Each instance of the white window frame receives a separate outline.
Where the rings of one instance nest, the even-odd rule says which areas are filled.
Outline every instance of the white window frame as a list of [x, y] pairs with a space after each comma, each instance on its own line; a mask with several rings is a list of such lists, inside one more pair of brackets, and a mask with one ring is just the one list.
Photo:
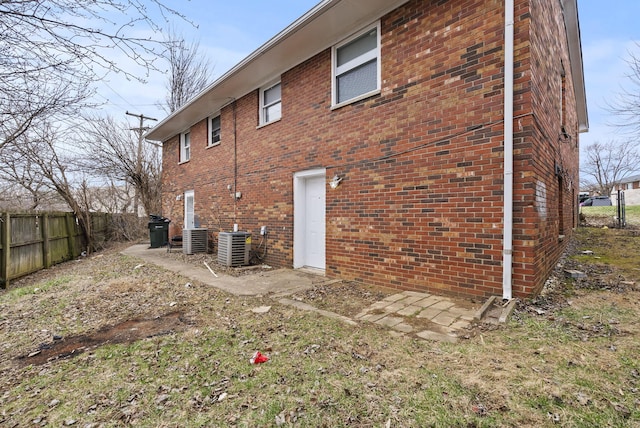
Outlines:
[[[219, 113], [209, 117], [207, 121], [208, 138], [208, 142], [207, 147], [211, 147], [219, 145], [221, 141], [221, 116]], [[218, 141], [213, 141], [213, 121], [217, 118], [218, 118], [220, 124], [218, 128], [219, 130], [218, 137]]]
[[190, 154], [191, 138], [190, 133], [191, 133], [190, 129], [180, 133], [180, 141], [179, 146], [180, 144], [179, 163], [189, 162], [190, 158]]
[[[274, 119], [267, 121], [266, 115], [267, 109], [278, 104], [282, 105], [282, 89], [281, 80], [282, 79], [278, 78], [261, 87], [259, 92], [260, 104], [259, 125], [261, 126], [276, 122], [280, 120], [282, 116], [282, 110], [280, 116]], [[265, 96], [265, 92], [273, 88], [280, 85], [280, 89], [281, 93], [280, 99], [274, 102], [267, 104], [265, 104], [264, 100]]]
[[[377, 22], [367, 27], [332, 47], [332, 108], [338, 108], [355, 102], [371, 96], [381, 92], [381, 63], [381, 36], [380, 21]], [[350, 99], [338, 103], [338, 90], [337, 81], [338, 77], [369, 61], [376, 58], [377, 77], [376, 88]], [[376, 29], [376, 49], [370, 51], [358, 57], [339, 67], [337, 65], [337, 51], [373, 29]]]

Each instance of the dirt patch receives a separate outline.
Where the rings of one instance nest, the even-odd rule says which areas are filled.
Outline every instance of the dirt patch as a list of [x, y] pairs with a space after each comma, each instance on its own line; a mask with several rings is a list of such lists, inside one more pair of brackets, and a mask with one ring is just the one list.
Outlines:
[[84, 352], [106, 344], [114, 344], [131, 343], [141, 339], [169, 334], [186, 330], [190, 322], [184, 319], [181, 312], [173, 312], [150, 319], [138, 319], [126, 321], [113, 326], [107, 326], [90, 335], [79, 335], [66, 338], [62, 337], [54, 337], [53, 342], [40, 344], [38, 350], [25, 355], [20, 356], [15, 360], [22, 366], [31, 365], [38, 365], [64, 358], [71, 358], [79, 355]]
[[372, 304], [383, 299], [388, 296], [398, 292], [397, 290], [386, 289], [368, 286], [352, 282], [337, 280], [315, 285], [310, 289], [296, 293], [290, 298], [307, 303], [320, 309], [331, 311], [351, 318]]

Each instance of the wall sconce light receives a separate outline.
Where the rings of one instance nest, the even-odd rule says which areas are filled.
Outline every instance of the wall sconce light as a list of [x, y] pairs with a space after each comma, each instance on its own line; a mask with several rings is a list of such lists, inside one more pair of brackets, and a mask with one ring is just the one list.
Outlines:
[[176, 196], [176, 201], [180, 201], [182, 200], [182, 196], [181, 194]]
[[561, 176], [563, 172], [563, 170], [561, 166], [559, 164], [555, 163], [554, 166], [555, 175], [557, 176]]
[[343, 179], [337, 176], [339, 175], [334, 175], [334, 176], [330, 182], [330, 186], [332, 189], [336, 189], [339, 185], [342, 180]]

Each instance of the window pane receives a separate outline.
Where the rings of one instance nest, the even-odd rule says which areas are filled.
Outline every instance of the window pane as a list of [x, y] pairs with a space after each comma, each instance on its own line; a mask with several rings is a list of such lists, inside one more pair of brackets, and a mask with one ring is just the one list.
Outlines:
[[376, 89], [377, 87], [377, 60], [373, 60], [337, 77], [337, 103], [341, 103], [348, 100]]
[[215, 117], [211, 119], [211, 145], [220, 141], [221, 125], [220, 115]]
[[187, 229], [194, 229], [194, 194], [191, 190], [187, 192], [186, 191], [184, 196], [185, 200], [185, 222], [184, 227]]
[[180, 161], [185, 161], [189, 160], [190, 156], [190, 134], [191, 133], [187, 132], [181, 135], [181, 139], [180, 150], [181, 157]]
[[373, 29], [373, 30], [344, 46], [337, 49], [337, 67], [341, 66], [350, 61], [368, 52], [377, 48], [377, 29]]
[[220, 116], [215, 116], [211, 121], [212, 129], [219, 129], [220, 127]]
[[281, 103], [277, 103], [273, 105], [265, 108], [264, 113], [265, 111], [265, 123], [273, 121], [281, 118]]
[[278, 84], [269, 89], [264, 91], [264, 105], [266, 106], [280, 100], [281, 98], [281, 84]]
[[212, 144], [219, 142], [221, 138], [220, 137], [220, 129], [219, 129], [212, 131]]

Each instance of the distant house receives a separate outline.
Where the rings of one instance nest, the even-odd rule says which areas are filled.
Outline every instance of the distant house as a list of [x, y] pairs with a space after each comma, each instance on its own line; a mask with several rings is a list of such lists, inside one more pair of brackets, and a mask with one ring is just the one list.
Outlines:
[[[163, 215], [172, 219], [171, 226], [208, 228], [214, 236], [239, 224], [239, 230], [252, 232], [254, 245], [263, 244], [266, 263], [275, 267], [314, 268], [327, 276], [394, 288], [469, 296], [526, 297], [538, 292], [557, 262], [577, 221], [579, 133], [588, 129], [579, 25], [576, 0], [446, 0], [324, 0], [275, 36], [150, 131], [146, 137], [163, 143]], [[266, 239], [259, 231], [266, 225]]]
[[633, 175], [620, 180], [614, 187], [614, 193], [611, 199], [617, 201], [617, 191], [619, 190], [624, 191], [624, 197], [626, 205], [640, 205], [640, 175]]
[[629, 190], [640, 189], [640, 175], [635, 175], [622, 179], [614, 186], [615, 190]]

